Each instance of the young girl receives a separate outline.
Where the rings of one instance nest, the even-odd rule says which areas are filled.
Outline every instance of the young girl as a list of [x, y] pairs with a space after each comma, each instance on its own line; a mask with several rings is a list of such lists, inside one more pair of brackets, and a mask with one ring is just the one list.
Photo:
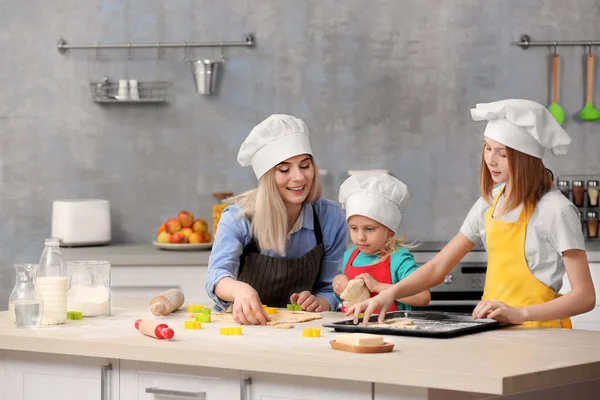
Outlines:
[[321, 186], [309, 139], [309, 131], [302, 120], [288, 115], [272, 115], [253, 129], [240, 148], [237, 161], [243, 166], [251, 166], [259, 180], [258, 187], [232, 199], [232, 204], [225, 209], [219, 222], [208, 266], [206, 288], [209, 295], [215, 302], [218, 310], [223, 311], [231, 304], [234, 318], [240, 324], [266, 324], [269, 320], [262, 306], [285, 307], [289, 303], [298, 304], [306, 311], [327, 311], [338, 306], [332, 288], [332, 278], [339, 273], [347, 238], [347, 233], [343, 211], [337, 203], [321, 197]]
[[[488, 261], [483, 297], [472, 313], [474, 318], [492, 318], [500, 321], [537, 327], [571, 327], [569, 316], [587, 312], [595, 307], [595, 294], [584, 246], [584, 240], [576, 207], [554, 187], [552, 173], [544, 167], [542, 159], [546, 149], [551, 149], [555, 156], [565, 154], [571, 139], [543, 106], [532, 101], [511, 99], [487, 104], [479, 104], [470, 112], [475, 121], [488, 120], [484, 135], [480, 179], [481, 197], [470, 211], [460, 231], [445, 247], [442, 251], [410, 277], [400, 282], [391, 289], [348, 310], [348, 314], [354, 313], [357, 324], [360, 311], [365, 310], [365, 322], [373, 311], [380, 311], [380, 320], [393, 303], [393, 299], [416, 293], [441, 283], [445, 275], [479, 242], [486, 246]], [[572, 289], [562, 297], [558, 294], [566, 270]]]
[[[406, 185], [390, 175], [384, 174], [362, 174], [349, 177], [340, 187], [339, 200], [345, 210], [351, 238], [355, 246], [345, 252], [342, 273], [334, 278], [333, 285], [335, 293], [339, 296], [347, 286], [350, 279], [362, 279], [373, 296], [392, 286], [417, 270], [417, 266], [411, 253], [403, 240], [396, 240], [395, 235], [398, 230], [402, 216], [409, 203], [409, 195]], [[430, 295], [428, 289], [412, 296], [403, 296], [391, 305], [391, 310], [410, 310], [410, 305], [419, 306], [429, 305]], [[341, 311], [345, 311], [344, 305]]]

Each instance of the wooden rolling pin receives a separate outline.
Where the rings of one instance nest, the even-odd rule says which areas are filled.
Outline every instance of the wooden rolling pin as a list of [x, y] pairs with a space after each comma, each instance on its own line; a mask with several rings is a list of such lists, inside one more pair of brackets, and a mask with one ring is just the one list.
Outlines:
[[138, 319], [134, 323], [135, 328], [145, 335], [159, 339], [170, 340], [174, 335], [174, 331], [169, 327], [165, 324], [158, 321]]
[[157, 316], [165, 316], [180, 308], [184, 302], [184, 296], [180, 289], [170, 289], [156, 296], [151, 299], [149, 305], [149, 309], [151, 313]]

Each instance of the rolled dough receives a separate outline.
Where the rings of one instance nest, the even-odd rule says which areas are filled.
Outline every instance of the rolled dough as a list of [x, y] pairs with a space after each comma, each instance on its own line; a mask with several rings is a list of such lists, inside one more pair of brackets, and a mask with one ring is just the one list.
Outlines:
[[[320, 313], [300, 311], [290, 311], [281, 309], [277, 309], [277, 313], [269, 315], [271, 321], [266, 324], [272, 326], [282, 324], [290, 324], [307, 322], [323, 318]], [[213, 313], [211, 318], [212, 322], [224, 322], [230, 324], [235, 323], [232, 313]]]

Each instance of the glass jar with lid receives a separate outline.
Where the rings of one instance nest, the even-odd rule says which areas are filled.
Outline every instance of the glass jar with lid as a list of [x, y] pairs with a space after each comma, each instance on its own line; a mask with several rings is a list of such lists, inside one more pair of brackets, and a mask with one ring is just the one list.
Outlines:
[[573, 197], [572, 201], [576, 206], [581, 207], [584, 205], [584, 194], [585, 190], [584, 186], [584, 182], [580, 180], [574, 180], [572, 183], [572, 193]]
[[599, 186], [599, 181], [597, 180], [588, 180], [587, 183], [588, 207], [597, 207], [598, 205], [598, 196], [600, 187]]
[[591, 238], [597, 238], [598, 236], [598, 212], [594, 211], [588, 211], [587, 214], [587, 227], [588, 237]]
[[567, 199], [571, 200], [571, 195], [570, 182], [567, 180], [558, 180], [557, 183], [557, 187], [561, 192]]

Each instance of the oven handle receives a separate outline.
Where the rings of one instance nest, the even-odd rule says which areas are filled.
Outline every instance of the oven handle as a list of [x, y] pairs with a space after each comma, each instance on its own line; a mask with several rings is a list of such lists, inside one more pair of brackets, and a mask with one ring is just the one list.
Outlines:
[[429, 306], [471, 306], [471, 305], [475, 306], [480, 302], [477, 300], [431, 300], [429, 304]]

